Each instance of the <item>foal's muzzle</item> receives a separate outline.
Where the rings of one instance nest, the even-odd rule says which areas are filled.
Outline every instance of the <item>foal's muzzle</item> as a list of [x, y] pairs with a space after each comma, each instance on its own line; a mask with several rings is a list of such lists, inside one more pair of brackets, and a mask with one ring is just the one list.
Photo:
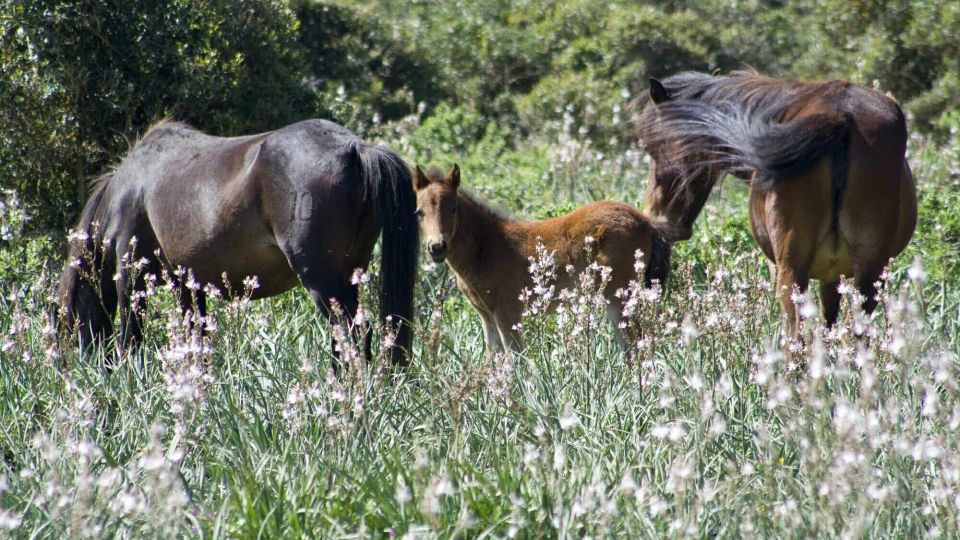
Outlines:
[[436, 264], [444, 261], [447, 251], [447, 244], [445, 240], [442, 240], [438, 242], [432, 242], [428, 244], [427, 249], [429, 254]]

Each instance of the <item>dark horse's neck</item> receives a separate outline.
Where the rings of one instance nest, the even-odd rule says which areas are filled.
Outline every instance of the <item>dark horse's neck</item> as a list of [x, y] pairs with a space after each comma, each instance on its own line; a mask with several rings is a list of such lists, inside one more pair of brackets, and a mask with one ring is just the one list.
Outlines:
[[455, 235], [451, 240], [448, 250], [447, 260], [453, 270], [459, 275], [463, 277], [480, 268], [488, 262], [483, 254], [490, 252], [493, 245], [506, 243], [503, 227], [509, 220], [484, 204], [473, 196], [460, 192], [458, 199], [458, 226]]

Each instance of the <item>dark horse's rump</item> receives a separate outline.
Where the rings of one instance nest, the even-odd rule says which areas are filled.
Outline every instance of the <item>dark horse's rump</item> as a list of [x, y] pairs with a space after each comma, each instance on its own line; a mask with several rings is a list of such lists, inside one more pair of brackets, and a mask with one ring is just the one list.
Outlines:
[[[78, 326], [83, 339], [104, 337], [110, 333], [113, 312], [120, 307], [120, 338], [123, 343], [140, 338], [139, 305], [130, 302], [129, 290], [141, 290], [144, 284], [118, 261], [145, 259], [148, 272], [158, 272], [161, 267], [190, 269], [196, 281], [224, 289], [224, 275], [232, 289], [240, 289], [244, 277], [257, 275], [260, 285], [254, 292], [255, 299], [279, 294], [300, 282], [327, 315], [333, 298], [351, 318], [357, 306], [357, 287], [349, 281], [355, 268], [366, 268], [381, 229], [383, 233], [381, 315], [397, 321], [411, 321], [418, 238], [415, 203], [409, 171], [400, 158], [387, 149], [364, 142], [338, 124], [313, 119], [258, 135], [227, 138], [209, 136], [181, 123], [164, 122], [150, 130], [116, 169], [97, 183], [78, 226], [81, 242], [71, 248], [70, 261], [93, 253], [94, 260], [84, 261], [79, 269], [68, 264], [61, 279], [61, 304], [66, 323]], [[393, 359], [403, 363], [411, 341], [409, 323], [398, 327]], [[87, 279], [91, 268], [98, 269], [98, 283]]]

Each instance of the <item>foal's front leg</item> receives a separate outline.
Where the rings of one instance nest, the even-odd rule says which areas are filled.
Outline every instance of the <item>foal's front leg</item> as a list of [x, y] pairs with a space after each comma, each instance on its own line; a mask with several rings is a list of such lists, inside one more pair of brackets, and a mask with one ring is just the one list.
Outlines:
[[487, 351], [487, 356], [492, 357], [503, 352], [504, 348], [504, 344], [501, 340], [498, 330], [491, 314], [478, 310], [483, 328]]
[[521, 331], [516, 327], [520, 322], [521, 317], [517, 314], [512, 314], [500, 312], [495, 314], [495, 322], [500, 339], [504, 346], [514, 352], [520, 352], [524, 347], [522, 335]]

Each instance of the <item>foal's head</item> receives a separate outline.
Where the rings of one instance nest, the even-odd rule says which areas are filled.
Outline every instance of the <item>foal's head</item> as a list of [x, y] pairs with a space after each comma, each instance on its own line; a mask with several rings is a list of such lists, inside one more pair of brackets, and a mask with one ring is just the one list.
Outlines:
[[460, 169], [456, 163], [451, 170], [445, 174], [432, 167], [426, 175], [417, 165], [414, 172], [413, 181], [417, 199], [417, 208], [416, 212], [421, 224], [421, 230], [427, 246], [427, 250], [434, 262], [440, 263], [446, 258], [448, 243], [453, 241], [459, 223], [458, 210], [458, 190], [460, 183]]

